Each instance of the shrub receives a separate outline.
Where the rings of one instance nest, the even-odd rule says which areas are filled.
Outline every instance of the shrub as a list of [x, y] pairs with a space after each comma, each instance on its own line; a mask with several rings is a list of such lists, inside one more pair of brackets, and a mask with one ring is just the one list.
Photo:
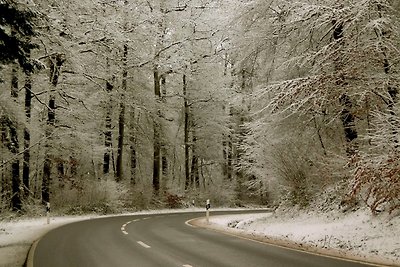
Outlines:
[[63, 210], [69, 214], [79, 214], [92, 212], [97, 213], [104, 214], [117, 212], [122, 206], [121, 197], [125, 192], [119, 184], [111, 180], [82, 180], [71, 185], [65, 185], [62, 189], [54, 190], [56, 191], [52, 199], [52, 205], [55, 210]]
[[390, 213], [400, 208], [400, 155], [396, 152], [374, 158], [364, 155], [357, 159], [353, 177], [354, 177], [353, 185], [351, 191], [351, 197], [354, 198], [358, 195], [361, 196], [373, 213], [380, 211], [384, 206], [387, 206]]

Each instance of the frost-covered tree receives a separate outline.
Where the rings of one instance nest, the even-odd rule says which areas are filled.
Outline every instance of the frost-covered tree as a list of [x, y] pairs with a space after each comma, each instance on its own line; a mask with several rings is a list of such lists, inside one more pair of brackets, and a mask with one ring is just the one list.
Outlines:
[[[253, 57], [257, 71], [255, 82], [258, 89], [253, 96], [256, 119], [248, 125], [252, 130], [245, 147], [247, 155], [252, 155], [251, 151], [256, 151], [264, 146], [270, 146], [273, 152], [277, 147], [271, 141], [269, 145], [262, 140], [267, 132], [272, 133], [275, 128], [283, 132], [282, 136], [287, 136], [291, 133], [284, 133], [291, 127], [306, 127], [307, 131], [314, 129], [315, 144], [320, 145], [321, 159], [333, 153], [344, 153], [337, 150], [338, 144], [343, 144], [343, 151], [347, 153], [348, 158], [353, 158], [361, 151], [368, 148], [368, 142], [359, 139], [371, 125], [371, 112], [376, 111], [386, 111], [394, 115], [393, 107], [397, 101], [398, 80], [395, 74], [398, 68], [396, 57], [399, 48], [398, 27], [399, 20], [395, 8], [395, 1], [280, 1], [253, 1], [243, 14], [244, 39], [238, 38], [252, 49], [244, 49], [243, 60]], [[314, 165], [324, 162], [305, 155], [304, 161]], [[245, 165], [254, 170], [250, 162], [258, 159], [250, 157]], [[342, 124], [342, 131], [332, 131], [333, 126]], [[298, 178], [295, 171], [293, 175], [293, 181]], [[296, 121], [301, 124], [289, 125]], [[396, 144], [396, 138], [391, 141]]]
[[[31, 50], [38, 47], [31, 40], [35, 34], [34, 25], [33, 25], [36, 14], [26, 6], [20, 5], [14, 1], [1, 1], [0, 6], [0, 64], [8, 64], [16, 62], [19, 64], [13, 66], [11, 80], [11, 95], [14, 99], [18, 97], [18, 67], [21, 67], [25, 72], [29, 73], [33, 71], [35, 64], [30, 57]], [[21, 210], [22, 203], [21, 202], [22, 194], [21, 189], [20, 168], [19, 151], [20, 145], [18, 135], [18, 126], [15, 117], [11, 114], [6, 114], [1, 109], [1, 117], [2, 139], [3, 143], [9, 150], [12, 154], [11, 167], [11, 179], [12, 183], [11, 204], [12, 209], [16, 211]], [[29, 177], [24, 170], [23, 183], [25, 187], [24, 193], [29, 189]], [[24, 155], [28, 154], [26, 145]], [[24, 157], [24, 164], [26, 164], [26, 157]], [[2, 189], [5, 189], [4, 184]]]

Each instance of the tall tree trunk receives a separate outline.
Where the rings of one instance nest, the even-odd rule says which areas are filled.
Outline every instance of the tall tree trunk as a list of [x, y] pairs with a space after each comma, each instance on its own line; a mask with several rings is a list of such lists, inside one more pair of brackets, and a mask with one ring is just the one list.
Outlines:
[[[123, 172], [123, 150], [124, 142], [125, 120], [125, 95], [127, 88], [127, 78], [128, 72], [127, 67], [128, 45], [124, 43], [123, 52], [123, 56], [122, 60], [123, 64], [123, 69], [121, 95], [120, 106], [119, 123], [119, 127], [118, 146], [117, 151], [116, 174], [116, 181], [118, 182], [122, 180]], [[125, 1], [125, 5], [127, 5], [127, 1]]]
[[200, 186], [199, 166], [199, 159], [197, 154], [196, 147], [197, 138], [193, 129], [192, 145], [191, 146], [192, 150], [192, 154], [191, 173], [191, 182], [194, 188], [199, 188]]
[[25, 71], [25, 109], [26, 125], [24, 129], [24, 142], [23, 165], [23, 177], [24, 193], [24, 197], [28, 197], [30, 190], [30, 139], [31, 141], [29, 126], [31, 119], [32, 92], [32, 81], [31, 77], [32, 73], [29, 71]]
[[[52, 142], [51, 137], [53, 133], [55, 125], [55, 120], [56, 100], [55, 93], [51, 92], [49, 97], [48, 110], [48, 114], [46, 134], [45, 154], [43, 170], [42, 187], [42, 203], [46, 205], [46, 204], [50, 202], [50, 196], [51, 174], [51, 168], [52, 166], [50, 148], [51, 150]], [[56, 54], [49, 57], [50, 63], [50, 82], [54, 90], [56, 89], [58, 84], [61, 68], [65, 60], [65, 55], [61, 54]]]
[[186, 78], [186, 74], [183, 74], [183, 86], [184, 108], [184, 138], [185, 160], [185, 190], [189, 189], [190, 185], [191, 185], [190, 176], [190, 153], [189, 134], [190, 129], [189, 124], [190, 126], [189, 117], [190, 109], [188, 101], [187, 82]]
[[[342, 110], [340, 116], [344, 130], [345, 137], [346, 143], [346, 152], [349, 157], [351, 157], [355, 154], [357, 150], [357, 146], [354, 141], [358, 136], [357, 131], [355, 125], [355, 119], [352, 110], [352, 101], [347, 93], [343, 93], [339, 98], [339, 102], [342, 106]], [[335, 70], [339, 76], [336, 83], [338, 87], [343, 87], [347, 85], [345, 79], [341, 73], [343, 68], [343, 64], [342, 53], [338, 52], [337, 58], [335, 64]], [[333, 39], [337, 42], [339, 46], [344, 46], [343, 36], [344, 34], [344, 26], [342, 22], [333, 21], [334, 28], [333, 33]]]
[[[160, 155], [161, 153], [161, 184], [164, 191], [168, 183], [168, 165], [167, 152], [167, 148], [166, 143], [160, 140], [161, 142]], [[166, 96], [167, 92], [166, 81], [166, 74], [162, 74], [160, 78], [160, 83], [161, 83], [160, 87], [161, 101], [162, 103], [166, 103]]]
[[[223, 145], [222, 143], [223, 151], [223, 177], [229, 181], [233, 180], [232, 179], [232, 163], [233, 147], [232, 136], [230, 132], [227, 134], [223, 133]], [[224, 72], [223, 74], [225, 78], [228, 74], [228, 70], [229, 64], [228, 53], [226, 53], [224, 57]], [[232, 118], [232, 111], [228, 104], [227, 108], [224, 104], [223, 111], [229, 114], [229, 118], [228, 123]], [[228, 128], [229, 126], [229, 130], [231, 130], [231, 125], [229, 122]], [[230, 86], [232, 89], [233, 85], [233, 82], [231, 82]]]
[[[21, 196], [20, 187], [21, 183], [20, 178], [20, 162], [18, 158], [19, 148], [18, 133], [17, 126], [10, 121], [9, 127], [10, 131], [10, 150], [14, 157], [11, 164], [12, 186], [12, 197], [11, 202], [12, 206], [12, 210], [17, 211], [21, 210]], [[18, 72], [17, 65], [15, 62], [13, 65], [11, 79], [11, 96], [14, 98], [18, 98]]]
[[21, 206], [20, 183], [21, 185], [20, 178], [20, 162], [18, 158], [19, 147], [18, 134], [16, 125], [12, 124], [9, 125], [10, 129], [10, 135], [11, 143], [10, 150], [13, 155], [14, 159], [13, 159], [11, 164], [12, 180], [12, 200], [11, 198], [12, 206], [12, 210], [15, 211], [19, 211], [21, 210]]
[[116, 166], [116, 181], [119, 182], [122, 180], [123, 172], [123, 151], [124, 139], [125, 119], [125, 105], [123, 97], [121, 100], [120, 107], [119, 121], [119, 125], [118, 130], [119, 128], [118, 139], [117, 155]]
[[134, 136], [132, 136], [130, 141], [131, 145], [130, 144], [131, 156], [131, 184], [134, 185], [137, 183], [136, 175], [137, 161], [136, 144]]
[[57, 170], [57, 174], [60, 188], [64, 188], [64, 182], [65, 172], [64, 161], [60, 158], [59, 160], [58, 158], [57, 167], [56, 165]]
[[18, 98], [19, 93], [18, 82], [18, 67], [17, 63], [13, 63], [12, 66], [11, 83], [11, 97], [16, 98]]
[[[104, 142], [105, 148], [103, 160], [103, 174], [108, 174], [110, 169], [110, 163], [112, 147], [112, 122], [111, 115], [112, 109], [111, 96], [109, 96], [109, 102], [108, 105], [106, 113], [105, 124]], [[106, 83], [106, 92], [110, 95], [113, 89], [113, 83], [108, 81]]]
[[[161, 158], [161, 154], [160, 131], [160, 126], [158, 122], [159, 109], [157, 112], [155, 115], [154, 122], [154, 142], [153, 146], [154, 150], [153, 163], [153, 189], [155, 194], [158, 195], [160, 187], [160, 176]], [[160, 81], [160, 77], [157, 66], [154, 69], [153, 73], [154, 79], [154, 95], [155, 93], [157, 103], [160, 98], [161, 94]]]

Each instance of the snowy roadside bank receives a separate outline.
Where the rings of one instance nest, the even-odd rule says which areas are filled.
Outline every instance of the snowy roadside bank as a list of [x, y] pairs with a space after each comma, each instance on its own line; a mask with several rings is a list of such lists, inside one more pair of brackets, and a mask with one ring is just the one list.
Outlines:
[[345, 214], [338, 212], [319, 214], [315, 212], [302, 213], [294, 209], [292, 210], [278, 213], [219, 216], [211, 216], [209, 225], [205, 224], [205, 219], [198, 220], [193, 223], [201, 226], [210, 227], [220, 231], [225, 231], [229, 233], [269, 243], [308, 251], [316, 253], [342, 257], [387, 265], [400, 266], [400, 216], [392, 218], [387, 215], [373, 216], [367, 209], [361, 209], [353, 213]]

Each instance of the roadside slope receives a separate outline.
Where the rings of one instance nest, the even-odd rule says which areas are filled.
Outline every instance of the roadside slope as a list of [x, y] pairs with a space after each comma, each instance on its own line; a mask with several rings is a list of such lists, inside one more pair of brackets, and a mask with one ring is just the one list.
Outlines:
[[400, 266], [400, 235], [398, 231], [400, 227], [400, 217], [378, 216], [370, 215], [369, 211], [361, 209], [355, 212], [347, 214], [336, 212], [321, 214], [310, 212], [304, 212], [293, 209], [293, 210], [266, 215], [262, 214], [253, 217], [246, 215], [212, 216], [208, 225], [204, 218], [191, 221], [191, 224], [201, 227], [206, 227], [259, 241], [300, 250], [337, 257], [342, 257], [358, 261], [362, 261], [391, 266]]

